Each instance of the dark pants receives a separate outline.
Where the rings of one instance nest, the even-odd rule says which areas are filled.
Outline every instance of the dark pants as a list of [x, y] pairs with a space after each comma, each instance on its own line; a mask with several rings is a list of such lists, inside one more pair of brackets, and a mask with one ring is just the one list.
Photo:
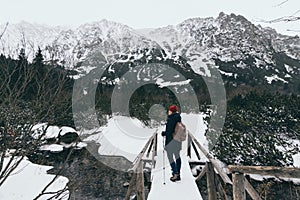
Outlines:
[[[181, 148], [181, 143], [177, 142], [173, 140], [166, 146], [167, 155], [169, 162], [171, 166], [172, 172], [173, 174], [177, 173], [180, 174], [181, 164], [180, 152]], [[174, 159], [175, 157], [175, 161]]]

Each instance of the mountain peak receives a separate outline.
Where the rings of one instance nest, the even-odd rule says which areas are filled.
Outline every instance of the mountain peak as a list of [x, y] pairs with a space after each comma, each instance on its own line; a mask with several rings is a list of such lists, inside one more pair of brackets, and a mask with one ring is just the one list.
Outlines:
[[[44, 53], [53, 59], [50, 55], [55, 54], [55, 58], [60, 60], [67, 56], [71, 59], [80, 61], [91, 52], [99, 49], [105, 49], [107, 55], [119, 52], [123, 52], [136, 51], [136, 49], [158, 47], [163, 48], [166, 52], [171, 54], [175, 52], [180, 55], [181, 53], [188, 52], [192, 48], [201, 48], [202, 53], [209, 54], [209, 57], [216, 56], [226, 60], [232, 60], [244, 56], [244, 52], [248, 52], [248, 54], [266, 54], [269, 58], [268, 52], [273, 49], [280, 51], [286, 51], [295, 58], [300, 57], [297, 47], [300, 40], [277, 34], [274, 30], [267, 29], [254, 25], [243, 16], [234, 14], [226, 14], [222, 11], [216, 18], [210, 17], [203, 18], [199, 17], [187, 19], [175, 26], [171, 25], [155, 29], [150, 29], [136, 30], [126, 25], [105, 19], [81, 25], [76, 28], [69, 29], [65, 28], [59, 28], [24, 22], [18, 24], [10, 25], [1, 40], [2, 47], [0, 53], [17, 55], [20, 47], [24, 46], [24, 35], [27, 43], [26, 47], [30, 48], [40, 46], [42, 50], [51, 49], [53, 52]], [[25, 52], [36, 52], [35, 48]], [[15, 48], [17, 51], [10, 51]], [[72, 66], [76, 61], [72, 62]]]
[[77, 28], [83, 28], [94, 27], [94, 28], [96, 27], [104, 29], [125, 29], [132, 30], [134, 29], [124, 24], [109, 20], [105, 19], [103, 19], [99, 21], [95, 21], [90, 23], [86, 23], [82, 25], [81, 25]]

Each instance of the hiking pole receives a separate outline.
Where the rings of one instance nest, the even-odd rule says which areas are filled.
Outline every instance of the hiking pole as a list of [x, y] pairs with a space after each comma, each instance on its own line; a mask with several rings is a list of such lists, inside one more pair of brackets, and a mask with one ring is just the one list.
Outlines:
[[166, 184], [165, 179], [165, 137], [163, 137], [163, 184], [165, 185]]

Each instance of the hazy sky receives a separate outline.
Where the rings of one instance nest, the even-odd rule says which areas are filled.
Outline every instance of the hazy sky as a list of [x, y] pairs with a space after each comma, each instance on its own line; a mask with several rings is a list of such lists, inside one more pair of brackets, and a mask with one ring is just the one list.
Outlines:
[[[256, 24], [258, 23], [264, 26], [269, 26], [273, 27], [280, 32], [292, 35], [300, 34], [300, 21], [289, 23], [285, 22], [269, 24], [260, 22], [262, 20], [272, 20], [283, 16], [287, 16], [291, 15], [300, 16], [300, 0], [246, 0], [248, 1], [237, 0], [171, 0], [84, 0], [0, 0], [1, 9], [0, 16], [0, 25], [6, 22], [15, 23], [23, 20], [25, 21], [53, 25], [63, 25], [76, 26], [88, 22], [98, 21], [104, 18], [125, 24], [135, 28], [159, 27], [171, 24], [175, 25], [190, 17], [216, 17], [222, 11], [228, 14], [233, 13], [242, 15]], [[288, 29], [298, 31], [285, 31]]]

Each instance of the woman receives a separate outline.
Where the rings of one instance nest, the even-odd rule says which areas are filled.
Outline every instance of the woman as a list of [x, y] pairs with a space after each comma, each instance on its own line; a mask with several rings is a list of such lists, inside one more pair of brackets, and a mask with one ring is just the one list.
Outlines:
[[[177, 122], [181, 122], [181, 117], [179, 113], [178, 112], [178, 107], [175, 105], [173, 105], [169, 107], [168, 112], [168, 117], [166, 125], [166, 130], [162, 132], [162, 136], [166, 136], [165, 145], [165, 149], [167, 152], [167, 156], [171, 166], [172, 172], [172, 177], [169, 179], [174, 182], [181, 180], [180, 176], [181, 162], [180, 154], [179, 153], [181, 149], [182, 143], [175, 140], [173, 140], [173, 133], [174, 133]], [[175, 161], [174, 159], [175, 156]]]

